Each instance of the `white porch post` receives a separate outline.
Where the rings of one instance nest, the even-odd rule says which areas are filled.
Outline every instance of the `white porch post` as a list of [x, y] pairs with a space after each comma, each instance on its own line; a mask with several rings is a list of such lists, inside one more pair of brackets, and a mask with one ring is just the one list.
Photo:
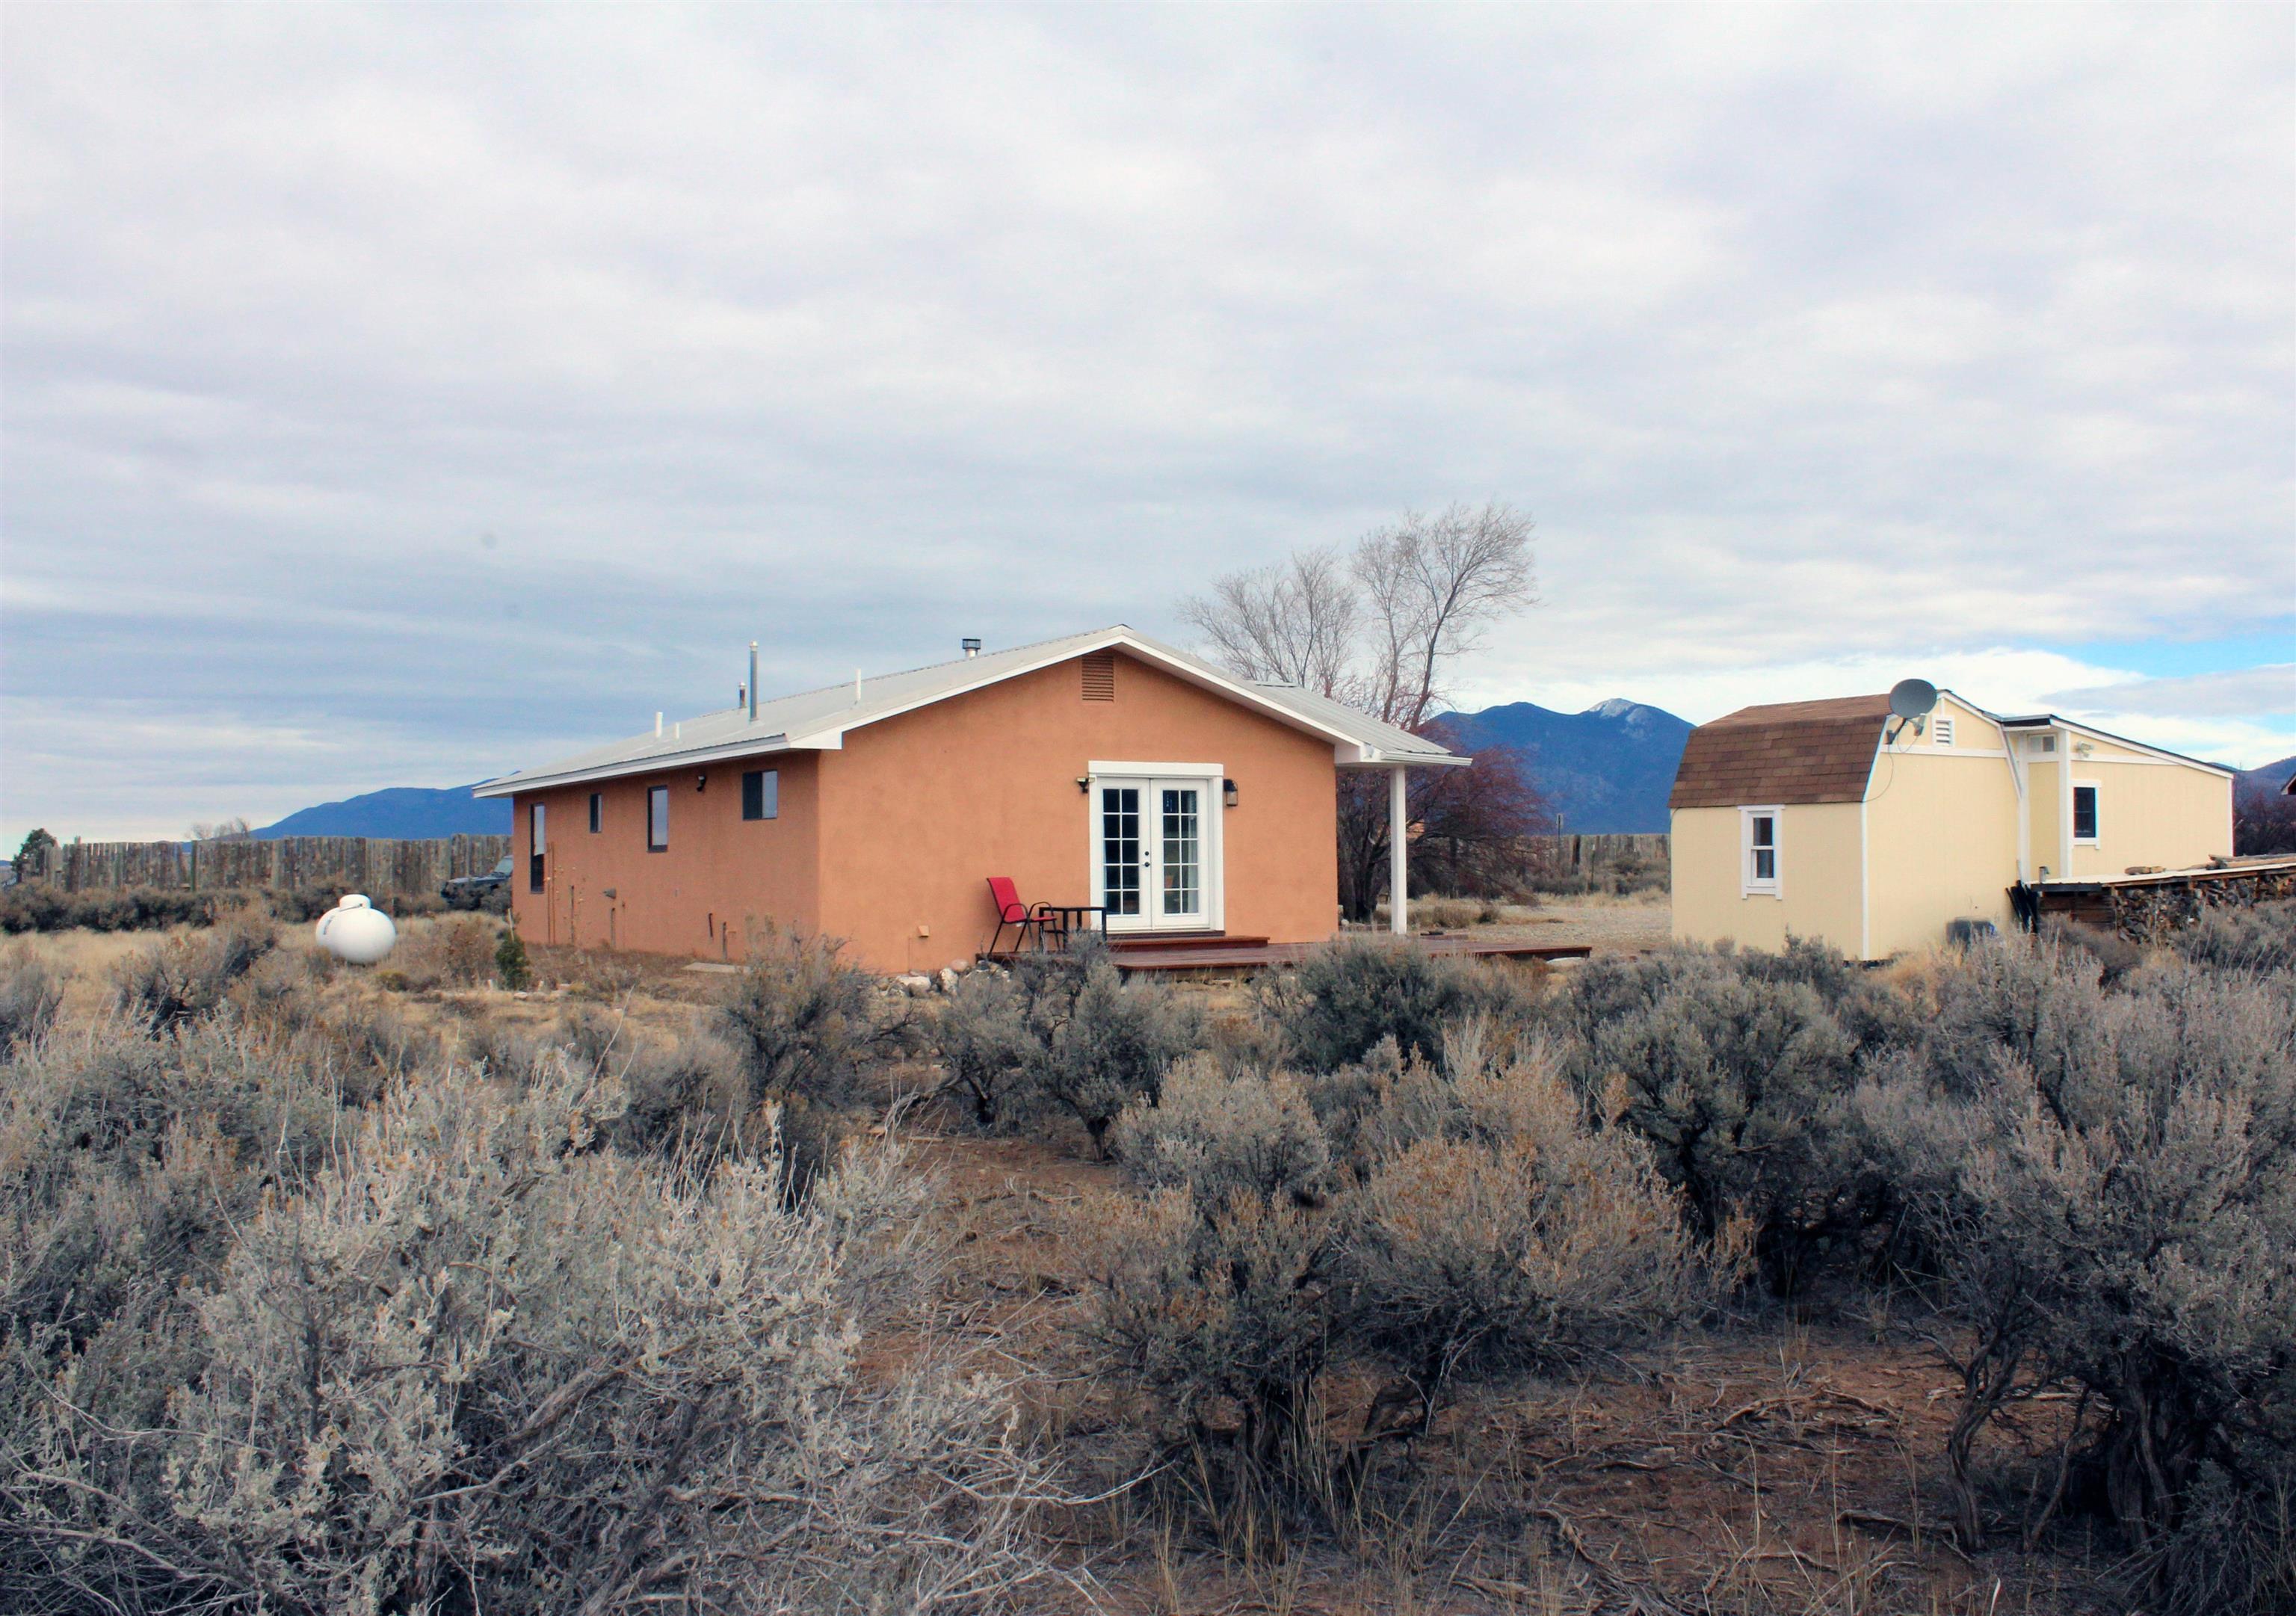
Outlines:
[[1406, 768], [1398, 765], [1390, 769], [1390, 931], [1398, 937], [1408, 934]]

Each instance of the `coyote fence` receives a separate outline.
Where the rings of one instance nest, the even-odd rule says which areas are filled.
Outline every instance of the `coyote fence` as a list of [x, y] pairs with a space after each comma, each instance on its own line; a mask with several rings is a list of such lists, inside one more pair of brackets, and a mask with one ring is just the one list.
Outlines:
[[68, 892], [141, 887], [193, 890], [337, 889], [373, 894], [435, 892], [447, 879], [487, 872], [512, 849], [507, 835], [456, 835], [447, 838], [420, 840], [314, 836], [198, 842], [73, 842], [49, 849], [43, 869], [24, 872], [29, 879], [45, 879]]
[[1536, 835], [1525, 839], [1536, 869], [1556, 876], [1578, 879], [1598, 871], [1625, 866], [1663, 873], [1670, 867], [1669, 837], [1666, 833]]

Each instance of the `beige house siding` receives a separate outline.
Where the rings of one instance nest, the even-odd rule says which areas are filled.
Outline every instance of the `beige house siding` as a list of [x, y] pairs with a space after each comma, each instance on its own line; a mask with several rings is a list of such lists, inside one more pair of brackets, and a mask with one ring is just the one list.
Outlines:
[[2054, 759], [2046, 759], [2025, 752], [2028, 789], [2026, 809], [2029, 826], [2029, 879], [2039, 881], [2042, 869], [2049, 872], [2049, 879], [2068, 879], [2062, 850], [2062, 781], [2059, 763]]
[[2120, 876], [2134, 865], [2152, 865], [2176, 869], [2205, 864], [2210, 857], [2231, 854], [2231, 780], [2175, 764], [2138, 760], [2125, 753], [2109, 757], [2101, 744], [2092, 757], [2070, 759], [2071, 784], [2095, 784], [2098, 789], [2097, 839], [2094, 845], [2075, 840], [2068, 878], [2092, 880]]
[[2018, 804], [2006, 758], [1958, 745], [1884, 751], [1878, 763], [1866, 808], [1869, 857], [1864, 956], [1875, 959], [1944, 943], [1948, 923], [1956, 919], [1987, 919], [2005, 933], [2013, 923], [2006, 891], [2015, 881]]
[[1775, 950], [1784, 947], [1789, 935], [1819, 939], [1855, 957], [1860, 950], [1861, 879], [1860, 804], [1789, 804], [1782, 809], [1779, 833], [1779, 896], [1742, 894], [1740, 813], [1737, 808], [1674, 809], [1671, 817], [1673, 934], [1685, 940], [1711, 943], [1731, 940], [1743, 947]]

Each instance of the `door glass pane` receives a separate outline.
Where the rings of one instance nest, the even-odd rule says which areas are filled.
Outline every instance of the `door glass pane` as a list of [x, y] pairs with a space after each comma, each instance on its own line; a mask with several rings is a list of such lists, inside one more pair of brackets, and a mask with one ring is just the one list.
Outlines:
[[1141, 857], [1140, 792], [1137, 787], [1104, 787], [1102, 791], [1102, 853], [1103, 867], [1103, 901], [1109, 916], [1128, 916], [1140, 915]]
[[1193, 788], [1165, 788], [1160, 792], [1162, 855], [1161, 913], [1168, 916], [1194, 915], [1201, 910], [1201, 883], [1199, 790]]

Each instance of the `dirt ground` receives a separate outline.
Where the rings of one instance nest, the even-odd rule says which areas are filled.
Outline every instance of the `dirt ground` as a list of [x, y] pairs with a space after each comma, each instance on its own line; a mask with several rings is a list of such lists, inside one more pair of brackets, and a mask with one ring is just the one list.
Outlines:
[[[1956, 1390], [1904, 1319], [1757, 1307], [1573, 1383], [1531, 1381], [1469, 1398], [1442, 1415], [1429, 1440], [1390, 1457], [1386, 1490], [1339, 1539], [1292, 1541], [1189, 1527], [1146, 1489], [1070, 1513], [1064, 1530], [1112, 1610], [1128, 1616], [1214, 1616], [1267, 1612], [1304, 1616], [1461, 1616], [1486, 1612], [1627, 1612], [1643, 1616], [1815, 1616], [1815, 1612], [2085, 1616], [2128, 1608], [2112, 1597], [2109, 1571], [2076, 1526], [2030, 1555], [2010, 1542], [1972, 1559], [1950, 1543], [1940, 1456]], [[1120, 1183], [1117, 1169], [1082, 1159], [1083, 1141], [990, 1140], [928, 1125], [908, 1142], [943, 1186], [960, 1253], [945, 1298], [953, 1325], [996, 1360], [1029, 1362], [1054, 1390], [1039, 1418], [1077, 1453], [1123, 1453], [1128, 1431], [1101, 1389], [1075, 1382], [1064, 1356], [1060, 1321], [1077, 1279], [1063, 1262], [1062, 1225], [1092, 1193]], [[1372, 1391], [1368, 1380], [1353, 1388], [1354, 1406], [1327, 1410], [1331, 1430], [1351, 1431]], [[2020, 1437], [2036, 1464], [2052, 1435], [2046, 1409]]]
[[1671, 913], [1666, 892], [1657, 890], [1627, 896], [1542, 897], [1535, 907], [1505, 906], [1499, 921], [1477, 923], [1467, 931], [1473, 936], [1559, 944], [1590, 944], [1597, 954], [1644, 951], [1666, 946], [1670, 937]]

